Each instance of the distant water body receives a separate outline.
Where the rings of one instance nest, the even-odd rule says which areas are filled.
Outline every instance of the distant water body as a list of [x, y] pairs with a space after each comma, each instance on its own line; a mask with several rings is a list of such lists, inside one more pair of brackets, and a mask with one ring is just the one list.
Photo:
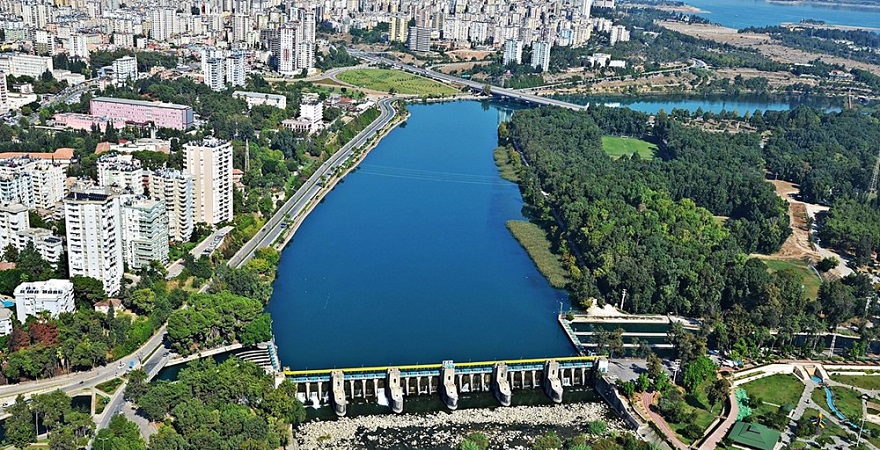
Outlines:
[[684, 97], [680, 96], [666, 97], [653, 97], [605, 98], [593, 96], [557, 96], [557, 98], [579, 104], [600, 104], [615, 107], [626, 107], [649, 114], [656, 114], [662, 109], [668, 113], [674, 109], [687, 110], [693, 112], [699, 109], [708, 112], [718, 113], [725, 111], [743, 114], [747, 111], [752, 113], [756, 110], [767, 111], [783, 111], [793, 109], [801, 105], [814, 107], [825, 110], [840, 111], [840, 106], [833, 106], [831, 102], [822, 103], [818, 102], [806, 102], [795, 100], [786, 101], [774, 100], [761, 97], [741, 96], [734, 96]]
[[880, 4], [876, 7], [862, 7], [855, 5], [837, 5], [807, 1], [793, 2], [783, 2], [763, 0], [683, 0], [687, 4], [707, 12], [698, 15], [723, 26], [740, 29], [750, 27], [760, 27], [798, 21], [805, 19], [823, 20], [830, 25], [840, 25], [875, 28], [880, 28]]
[[511, 111], [473, 101], [427, 105], [411, 105], [408, 126], [395, 129], [370, 153], [358, 170], [347, 176], [307, 219], [282, 254], [270, 306], [281, 363], [295, 369], [436, 363], [446, 359], [469, 361], [570, 355], [574, 350], [554, 318], [562, 303], [567, 308], [566, 293], [552, 289], [505, 227], [506, 220], [521, 219], [522, 200], [517, 186], [500, 178], [493, 159], [498, 121]]

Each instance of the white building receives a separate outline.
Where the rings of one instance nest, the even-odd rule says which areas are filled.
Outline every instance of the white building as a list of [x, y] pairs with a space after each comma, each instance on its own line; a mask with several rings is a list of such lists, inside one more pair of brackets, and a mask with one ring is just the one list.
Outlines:
[[118, 86], [127, 84], [137, 80], [138, 72], [137, 59], [133, 56], [125, 56], [115, 60], [112, 64], [112, 66], [114, 73], [114, 84]]
[[87, 36], [79, 34], [72, 34], [68, 40], [66, 41], [68, 53], [71, 57], [83, 58], [84, 59], [89, 59], [89, 52], [87, 44]]
[[176, 19], [176, 12], [174, 9], [162, 8], [155, 8], [150, 10], [150, 15], [149, 15], [151, 23], [150, 36], [153, 40], [161, 42], [166, 41], [170, 38], [173, 33], [174, 23]]
[[7, 57], [8, 73], [14, 77], [27, 76], [37, 79], [41, 77], [46, 71], [52, 72], [54, 69], [53, 62], [51, 57], [45, 57], [22, 54], [15, 54]]
[[408, 35], [407, 46], [410, 50], [417, 52], [426, 52], [430, 51], [430, 44], [432, 28], [415, 26], [416, 27], [410, 27]]
[[97, 167], [98, 185], [105, 187], [115, 187], [127, 193], [135, 195], [142, 195], [144, 190], [144, 171], [141, 166], [141, 162], [129, 154], [108, 154], [100, 157], [97, 161]]
[[543, 72], [547, 72], [549, 68], [551, 45], [550, 43], [542, 41], [537, 41], [532, 44], [531, 66], [535, 68], [541, 68]]
[[10, 110], [6, 76], [5, 72], [0, 72], [0, 113], [5, 113]]
[[151, 198], [162, 201], [165, 206], [168, 219], [168, 236], [171, 241], [182, 242], [188, 241], [193, 231], [194, 208], [193, 191], [193, 177], [186, 173], [172, 169], [162, 169], [151, 173], [150, 172], [148, 189]]
[[184, 144], [184, 162], [186, 172], [193, 177], [193, 187], [194, 219], [196, 223], [202, 222], [213, 225], [223, 222], [231, 221], [233, 217], [232, 146], [230, 142], [212, 138], [206, 138], [201, 141]]
[[57, 267], [57, 263], [60, 262], [64, 252], [63, 239], [55, 235], [49, 230], [41, 228], [29, 228], [18, 233], [18, 240], [20, 244], [19, 251], [25, 249], [28, 243], [32, 243], [37, 252], [40, 254], [41, 258], [49, 262], [53, 267]]
[[137, 197], [125, 201], [122, 205], [122, 222], [124, 254], [124, 259], [130, 269], [136, 270], [149, 266], [150, 262], [154, 260], [165, 266], [169, 261], [169, 240], [168, 217], [165, 203], [159, 200]]
[[14, 294], [16, 305], [16, 314], [20, 322], [24, 323], [27, 317], [36, 315], [44, 310], [54, 317], [63, 312], [73, 312], [75, 308], [73, 283], [69, 280], [57, 279], [51, 279], [46, 281], [23, 283], [16, 287]]
[[286, 109], [287, 99], [284, 95], [261, 93], [262, 92], [239, 91], [233, 92], [233, 97], [243, 99], [247, 104], [249, 109], [255, 106], [262, 105], [272, 106], [281, 109]]
[[21, 204], [9, 204], [0, 206], [0, 252], [3, 252], [8, 245], [12, 245], [18, 249], [22, 248], [19, 233], [30, 228], [28, 208]]
[[12, 318], [12, 311], [6, 308], [0, 308], [0, 336], [3, 336], [11, 334], [13, 329]]
[[293, 76], [301, 74], [304, 70], [308, 71], [314, 68], [315, 60], [315, 34], [316, 20], [314, 10], [308, 9], [298, 9], [299, 20], [289, 22], [282, 26], [280, 31], [278, 63], [278, 71], [283, 75]]
[[240, 86], [244, 86], [246, 83], [246, 78], [247, 70], [245, 53], [241, 52], [232, 52], [225, 60], [225, 85]]
[[87, 276], [101, 280], [108, 295], [114, 295], [119, 292], [124, 271], [120, 205], [119, 199], [107, 188], [77, 188], [73, 189], [64, 202], [68, 251], [68, 265], [71, 276]]
[[204, 82], [208, 87], [215, 91], [221, 91], [225, 89], [225, 62], [224, 58], [214, 57], [209, 57], [207, 58], [203, 58], [202, 63]]
[[516, 64], [522, 64], [523, 41], [516, 39], [509, 39], [505, 41], [503, 60], [503, 65]]
[[611, 27], [610, 34], [610, 44], [613, 45], [619, 42], [628, 42], [630, 39], [630, 32], [622, 25], [616, 25]]
[[65, 190], [66, 171], [64, 166], [59, 163], [45, 161], [36, 161], [27, 167], [27, 171], [30, 177], [34, 200], [34, 207], [38, 209], [47, 210], [52, 210], [64, 198]]

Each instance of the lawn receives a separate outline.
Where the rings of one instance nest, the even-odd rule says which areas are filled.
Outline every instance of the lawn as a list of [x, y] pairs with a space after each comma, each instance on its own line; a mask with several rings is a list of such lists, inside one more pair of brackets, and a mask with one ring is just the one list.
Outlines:
[[[720, 402], [712, 407], [706, 397], [705, 392], [706, 387], [715, 380], [707, 380], [696, 388], [694, 395], [686, 395], [685, 398], [687, 404], [695, 414], [693, 422], [705, 431], [723, 410], [723, 402]], [[689, 445], [695, 442], [681, 435], [680, 431], [686, 427], [690, 422], [684, 423], [668, 423], [669, 427], [674, 431], [681, 441]], [[709, 412], [711, 408], [714, 412]]]
[[789, 269], [793, 270], [800, 274], [804, 281], [804, 285], [807, 297], [814, 299], [818, 297], [818, 290], [822, 280], [809, 268], [805, 262], [798, 260], [777, 260], [769, 259], [764, 261], [771, 273]]
[[123, 382], [123, 380], [119, 378], [115, 378], [99, 384], [94, 387], [108, 394], [113, 394]]
[[[856, 419], [860, 417], [862, 410], [860, 393], [857, 391], [837, 386], [832, 386], [831, 389], [833, 397], [833, 401], [836, 408], [848, 419]], [[811, 396], [812, 401], [830, 411], [830, 409], [827, 404], [825, 389], [820, 387], [814, 390]]]
[[750, 399], [757, 398], [761, 399], [764, 403], [753, 412], [754, 416], [759, 416], [765, 413], [776, 412], [780, 406], [789, 405], [795, 408], [804, 390], [804, 385], [797, 378], [792, 375], [784, 374], [777, 374], [747, 383], [741, 386], [747, 393]]
[[454, 95], [460, 91], [435, 81], [404, 72], [385, 69], [357, 69], [340, 73], [336, 77], [342, 81], [362, 88], [384, 92], [394, 91], [399, 94], [404, 94], [434, 96]]
[[568, 280], [568, 273], [558, 255], [552, 252], [552, 244], [544, 231], [539, 226], [527, 221], [510, 220], [506, 224], [511, 233], [527, 252], [539, 270], [554, 288], [560, 289], [564, 288]]
[[838, 375], [831, 375], [831, 379], [838, 382], [849, 385], [865, 389], [874, 390], [880, 390], [880, 375]]
[[618, 159], [622, 156], [627, 155], [637, 154], [643, 159], [652, 159], [657, 149], [656, 145], [640, 139], [635, 138], [612, 136], [602, 136], [602, 145], [604, 152], [614, 159]]

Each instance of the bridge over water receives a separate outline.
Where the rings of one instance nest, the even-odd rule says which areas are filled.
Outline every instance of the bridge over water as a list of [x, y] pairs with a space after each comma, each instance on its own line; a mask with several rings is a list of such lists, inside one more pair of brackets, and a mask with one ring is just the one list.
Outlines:
[[562, 402], [563, 386], [585, 385], [590, 381], [594, 370], [604, 371], [607, 367], [607, 359], [595, 356], [577, 356], [548, 359], [530, 359], [455, 363], [450, 361], [434, 364], [365, 367], [357, 368], [284, 371], [286, 377], [297, 384], [297, 394], [306, 401], [315, 404], [331, 404], [338, 415], [345, 415], [347, 399], [386, 397], [392, 410], [397, 413], [403, 411], [403, 396], [422, 395], [439, 395], [449, 409], [457, 409], [458, 393], [492, 392], [502, 406], [509, 405], [513, 389], [532, 389], [541, 387], [556, 404]]

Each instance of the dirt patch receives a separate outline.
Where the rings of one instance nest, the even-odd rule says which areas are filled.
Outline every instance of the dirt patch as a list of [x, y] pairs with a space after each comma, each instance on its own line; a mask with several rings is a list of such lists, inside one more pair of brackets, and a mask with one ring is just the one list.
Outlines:
[[476, 58], [477, 60], [481, 60], [493, 54], [493, 52], [489, 51], [474, 50], [466, 49], [457, 49], [446, 53], [455, 57], [462, 61], [469, 61], [473, 58]]
[[815, 262], [821, 259], [820, 255], [811, 246], [809, 237], [810, 231], [808, 224], [806, 204], [793, 198], [799, 193], [798, 185], [781, 180], [770, 181], [779, 197], [789, 202], [789, 207], [788, 211], [792, 233], [783, 244], [778, 252], [769, 256], [775, 259], [803, 259], [807, 258]]
[[688, 35], [745, 48], [755, 49], [772, 60], [787, 64], [805, 64], [818, 58], [829, 64], [839, 64], [849, 68], [857, 68], [869, 71], [880, 76], [880, 66], [861, 62], [822, 53], [804, 51], [781, 45], [772, 40], [768, 34], [758, 33], [739, 33], [736, 29], [713, 25], [697, 24], [665, 21], [658, 23], [664, 27]]

